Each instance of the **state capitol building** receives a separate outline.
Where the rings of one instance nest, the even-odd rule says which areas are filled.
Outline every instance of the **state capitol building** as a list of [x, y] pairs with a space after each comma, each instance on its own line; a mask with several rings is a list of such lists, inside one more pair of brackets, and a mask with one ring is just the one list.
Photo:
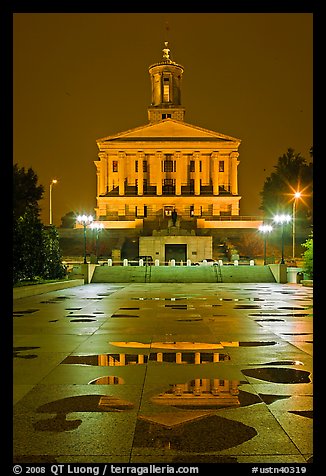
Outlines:
[[[228, 228], [256, 228], [261, 224], [256, 221], [243, 221], [240, 216], [240, 198], [238, 187], [239, 146], [242, 140], [184, 122], [185, 110], [182, 105], [182, 78], [184, 67], [171, 60], [167, 41], [164, 48], [162, 60], [149, 67], [151, 90], [151, 103], [148, 109], [148, 124], [109, 136], [97, 140], [98, 158], [95, 162], [97, 178], [96, 209], [96, 219], [107, 229], [134, 230], [139, 237], [139, 254], [149, 255], [164, 260], [172, 256], [168, 245], [180, 245], [173, 249], [180, 259], [207, 257], [211, 257], [212, 251], [211, 237], [201, 236], [207, 240], [199, 243], [200, 230], [206, 229], [205, 235], [210, 230]], [[171, 220], [173, 212], [177, 219]]]

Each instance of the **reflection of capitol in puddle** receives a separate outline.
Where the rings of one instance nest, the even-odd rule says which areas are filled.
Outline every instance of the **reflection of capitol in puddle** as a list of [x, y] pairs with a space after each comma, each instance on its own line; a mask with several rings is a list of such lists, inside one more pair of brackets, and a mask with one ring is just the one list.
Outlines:
[[156, 404], [165, 405], [170, 405], [180, 407], [214, 407], [239, 406], [240, 402], [238, 397], [239, 393], [238, 387], [241, 381], [236, 380], [227, 380], [215, 378], [196, 378], [187, 383], [170, 385], [171, 388], [169, 390], [151, 398], [151, 401]]

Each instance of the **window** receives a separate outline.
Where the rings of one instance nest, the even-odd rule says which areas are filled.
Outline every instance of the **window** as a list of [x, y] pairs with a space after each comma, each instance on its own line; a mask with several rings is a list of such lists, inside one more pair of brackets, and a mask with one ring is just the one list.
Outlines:
[[143, 163], [143, 172], [147, 172], [147, 160], [144, 160]]
[[170, 98], [169, 92], [170, 88], [169, 79], [168, 77], [164, 77], [163, 80], [163, 101], [165, 102], [169, 102]]
[[138, 160], [136, 160], [135, 163], [135, 172], [138, 172]]
[[113, 162], [112, 160], [112, 171], [114, 172], [118, 172], [118, 161], [114, 160]]
[[202, 162], [200, 159], [199, 164], [199, 172], [202, 172]]
[[171, 160], [165, 160], [164, 163], [164, 172], [173, 172], [173, 161]]
[[224, 172], [224, 161], [219, 161], [219, 172]]
[[195, 162], [194, 160], [190, 160], [190, 172], [194, 172], [195, 170]]
[[171, 118], [172, 116], [172, 114], [168, 114], [164, 113], [162, 115], [162, 119]]

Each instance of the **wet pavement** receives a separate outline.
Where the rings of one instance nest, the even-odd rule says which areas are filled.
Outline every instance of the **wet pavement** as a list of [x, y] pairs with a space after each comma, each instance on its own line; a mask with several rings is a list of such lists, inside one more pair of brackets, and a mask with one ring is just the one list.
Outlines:
[[14, 337], [14, 458], [16, 463], [110, 463], [202, 463], [304, 463], [312, 461], [312, 422], [313, 408], [312, 369], [313, 331], [313, 288], [292, 284], [159, 283], [143, 284], [95, 283], [15, 300], [13, 317]]

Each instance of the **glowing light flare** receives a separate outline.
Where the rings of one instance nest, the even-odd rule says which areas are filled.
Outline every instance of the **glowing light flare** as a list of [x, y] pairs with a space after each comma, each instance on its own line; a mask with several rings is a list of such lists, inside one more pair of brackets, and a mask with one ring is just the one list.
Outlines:
[[274, 222], [283, 224], [284, 223], [289, 223], [292, 219], [293, 218], [289, 215], [287, 214], [281, 214], [279, 215], [275, 215], [273, 218]]
[[92, 215], [88, 215], [84, 214], [82, 215], [78, 215], [77, 218], [77, 222], [82, 223], [84, 225], [89, 224], [93, 222], [93, 217]]
[[273, 229], [273, 227], [271, 225], [263, 224], [261, 225], [260, 225], [258, 229], [259, 229], [260, 232], [264, 233], [268, 233], [272, 231]]

